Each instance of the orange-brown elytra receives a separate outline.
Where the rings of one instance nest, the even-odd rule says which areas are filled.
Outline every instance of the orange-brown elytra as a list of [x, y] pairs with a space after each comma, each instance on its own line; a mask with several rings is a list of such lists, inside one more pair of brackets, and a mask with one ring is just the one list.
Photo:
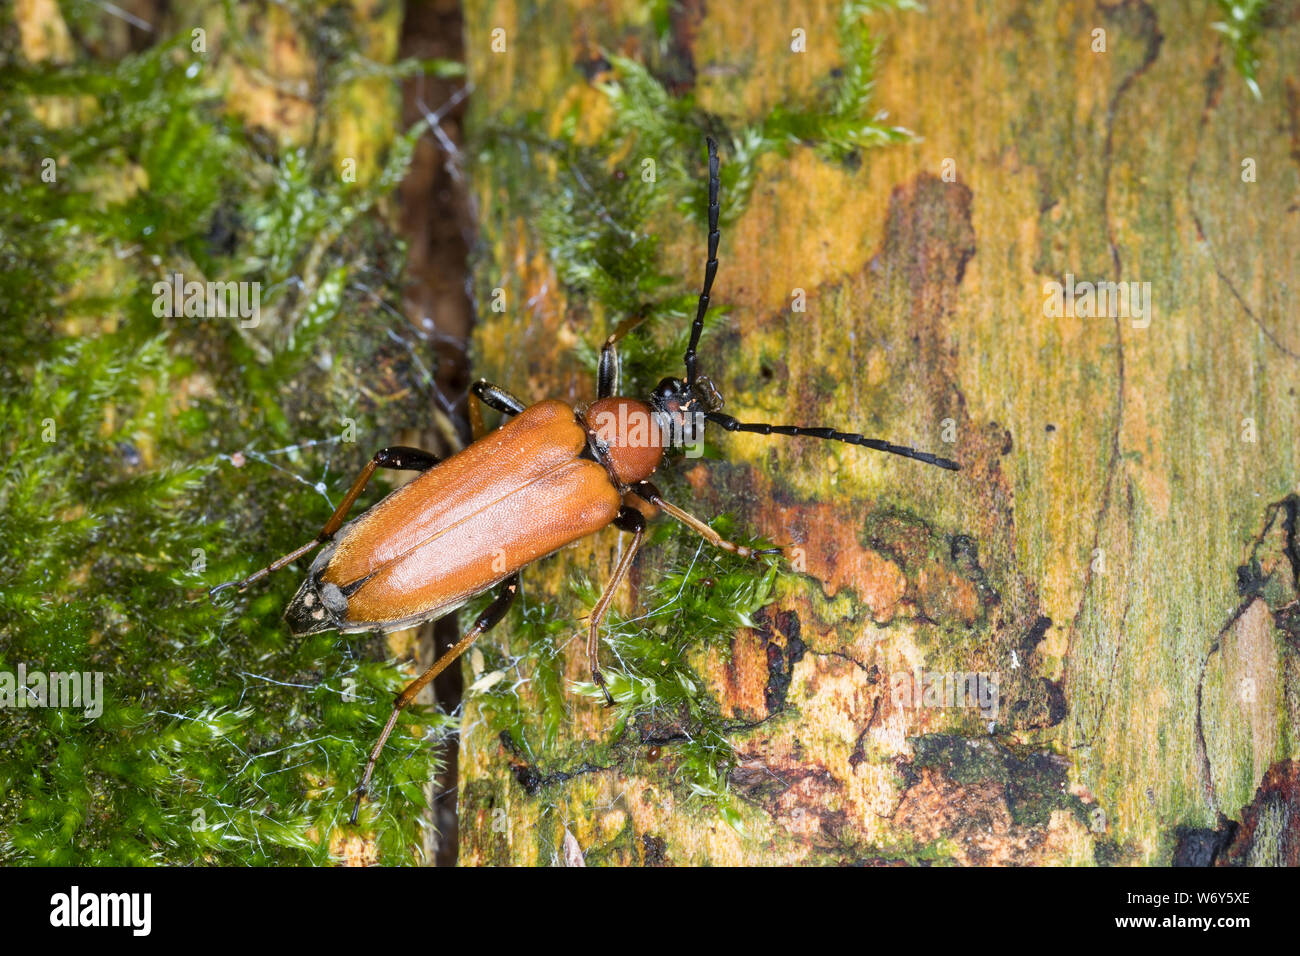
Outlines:
[[[665, 511], [717, 546], [746, 558], [783, 549], [756, 550], [725, 540], [706, 523], [665, 500], [648, 479], [662, 463], [665, 446], [698, 442], [708, 421], [732, 431], [819, 438], [864, 446], [956, 471], [956, 462], [908, 447], [828, 428], [742, 422], [720, 411], [724, 400], [710, 381], [698, 373], [696, 352], [717, 268], [719, 166], [716, 145], [709, 139], [708, 253], [703, 284], [685, 358], [686, 379], [664, 378], [646, 401], [618, 395], [618, 341], [640, 323], [640, 316], [623, 320], [602, 344], [595, 402], [584, 406], [551, 399], [528, 406], [500, 387], [481, 380], [470, 389], [477, 400], [509, 417], [502, 425], [443, 462], [418, 448], [390, 447], [377, 451], [316, 538], [241, 581], [218, 586], [243, 588], [325, 543], [284, 615], [293, 633], [388, 631], [439, 618], [493, 587], [499, 591], [459, 642], [402, 692], [366, 764], [351, 817], [354, 823], [377, 760], [400, 712], [419, 692], [505, 614], [518, 590], [520, 570], [537, 560], [611, 525], [633, 536], [589, 616], [587, 650], [592, 679], [612, 705], [598, 662], [599, 627], [643, 540], [646, 519]], [[423, 473], [345, 525], [345, 517], [377, 468], [415, 470]]]

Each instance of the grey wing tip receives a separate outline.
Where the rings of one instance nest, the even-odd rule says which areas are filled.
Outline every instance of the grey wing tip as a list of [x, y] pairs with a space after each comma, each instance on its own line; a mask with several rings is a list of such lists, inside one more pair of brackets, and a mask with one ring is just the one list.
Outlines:
[[286, 609], [284, 618], [294, 636], [304, 636], [340, 628], [347, 609], [347, 600], [337, 586], [331, 583], [320, 583], [312, 575], [302, 585]]

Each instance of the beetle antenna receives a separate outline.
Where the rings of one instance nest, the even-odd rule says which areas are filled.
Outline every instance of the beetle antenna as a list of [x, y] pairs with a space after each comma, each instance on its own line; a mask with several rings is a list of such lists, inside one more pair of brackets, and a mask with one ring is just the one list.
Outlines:
[[960, 470], [960, 465], [955, 461], [905, 446], [897, 445], [884, 440], [868, 438], [860, 434], [842, 432], [826, 427], [808, 427], [788, 425], [775, 425], [764, 423], [746, 423], [719, 412], [708, 412], [706, 418], [730, 432], [745, 432], [763, 434], [776, 434], [794, 437], [811, 437], [857, 445], [882, 451], [950, 470]]
[[718, 226], [719, 214], [719, 189], [720, 183], [719, 162], [716, 143], [711, 137], [706, 137], [709, 164], [708, 249], [704, 280], [698, 303], [697, 312], [692, 325], [690, 341], [685, 354], [685, 362], [688, 387], [693, 388], [697, 380], [696, 351], [703, 327], [703, 321], [709, 305], [711, 290], [718, 266], [717, 253], [720, 235]]

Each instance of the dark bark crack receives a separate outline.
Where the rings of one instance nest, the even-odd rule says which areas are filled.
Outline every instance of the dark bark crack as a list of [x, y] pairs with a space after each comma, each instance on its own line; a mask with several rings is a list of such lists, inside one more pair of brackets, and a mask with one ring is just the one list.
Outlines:
[[1215, 244], [1206, 231], [1196, 203], [1196, 196], [1193, 185], [1200, 162], [1200, 145], [1206, 141], [1206, 129], [1211, 115], [1217, 107], [1222, 93], [1223, 66], [1217, 55], [1206, 80], [1207, 91], [1196, 138], [1197, 148], [1187, 176], [1186, 191], [1188, 205], [1196, 230], [1198, 238], [1206, 244], [1216, 275], [1225, 285], [1242, 310], [1272, 345], [1289, 358], [1300, 359], [1300, 354], [1283, 343], [1248, 303], [1232, 278], [1228, 275], [1217, 254]]
[[[1297, 540], [1297, 519], [1300, 512], [1300, 495], [1292, 493], [1267, 507], [1263, 527], [1253, 542], [1249, 558], [1237, 568], [1238, 590], [1246, 595], [1217, 632], [1201, 663], [1196, 690], [1196, 726], [1197, 752], [1204, 778], [1205, 794], [1214, 812], [1220, 812], [1204, 730], [1203, 713], [1203, 697], [1204, 683], [1210, 659], [1221, 649], [1223, 639], [1256, 600], [1263, 600], [1261, 592], [1273, 577], [1276, 571], [1264, 574], [1258, 562], [1258, 551], [1275, 525], [1279, 512], [1283, 517], [1282, 527], [1284, 536], [1283, 554], [1292, 572], [1293, 583], [1300, 589], [1300, 544]], [[1247, 583], [1243, 592], [1242, 580]], [[1275, 622], [1279, 612], [1274, 612]]]

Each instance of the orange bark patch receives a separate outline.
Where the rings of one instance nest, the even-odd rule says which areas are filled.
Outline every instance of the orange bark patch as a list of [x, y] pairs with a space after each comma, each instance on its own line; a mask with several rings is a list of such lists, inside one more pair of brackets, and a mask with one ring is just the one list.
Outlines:
[[948, 841], [955, 860], [964, 865], [1025, 865], [1063, 859], [1071, 825], [1067, 814], [1056, 814], [1047, 826], [1016, 826], [1007, 803], [1004, 784], [990, 780], [961, 785], [936, 768], [921, 768], [919, 779], [904, 795], [892, 820], [897, 826], [911, 831], [920, 842]]
[[767, 652], [767, 640], [755, 630], [747, 628], [739, 632], [731, 642], [731, 660], [726, 664], [723, 678], [719, 704], [723, 716], [756, 719], [766, 715], [764, 692], [768, 677]]

